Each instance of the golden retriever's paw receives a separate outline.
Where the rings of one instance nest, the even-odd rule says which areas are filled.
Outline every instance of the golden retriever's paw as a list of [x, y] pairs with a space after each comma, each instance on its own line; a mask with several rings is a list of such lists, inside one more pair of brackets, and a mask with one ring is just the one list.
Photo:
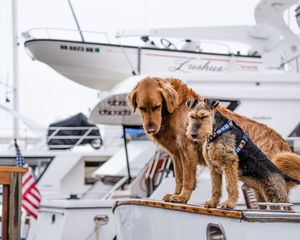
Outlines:
[[170, 202], [179, 203], [185, 203], [190, 199], [184, 195], [177, 194], [173, 194], [175, 195], [172, 195], [169, 199]]
[[222, 203], [221, 204], [221, 208], [224, 209], [232, 209], [236, 206], [236, 202], [235, 202], [231, 200], [227, 200]]
[[208, 200], [204, 202], [204, 207], [207, 208], [216, 208], [218, 204], [218, 202], [212, 199], [211, 199], [209, 200]]
[[282, 208], [286, 211], [294, 211], [293, 207], [291, 206], [286, 206]]
[[171, 199], [171, 196], [175, 195], [173, 194], [166, 194], [164, 195], [162, 200], [167, 202], [171, 202], [170, 197]]

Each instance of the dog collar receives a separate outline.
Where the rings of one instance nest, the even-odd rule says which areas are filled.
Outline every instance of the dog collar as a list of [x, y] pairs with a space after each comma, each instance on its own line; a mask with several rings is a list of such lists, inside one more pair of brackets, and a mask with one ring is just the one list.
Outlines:
[[214, 132], [214, 134], [213, 134], [208, 137], [208, 141], [211, 142], [213, 141], [221, 135], [229, 130], [233, 128], [234, 124], [235, 125], [242, 131], [243, 131], [243, 134], [241, 141], [239, 143], [236, 148], [236, 153], [239, 154], [249, 141], [249, 136], [247, 132], [244, 132], [234, 121], [230, 120], [228, 120], [228, 121]]
[[232, 120], [228, 120], [225, 124], [218, 128], [213, 134], [208, 137], [208, 141], [211, 142], [213, 141], [221, 135], [229, 130], [233, 128], [233, 122]]

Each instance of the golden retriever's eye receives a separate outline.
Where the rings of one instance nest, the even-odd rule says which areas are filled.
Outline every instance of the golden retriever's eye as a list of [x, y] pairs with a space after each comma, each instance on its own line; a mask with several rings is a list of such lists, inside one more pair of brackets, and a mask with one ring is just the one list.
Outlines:
[[192, 119], [196, 119], [196, 116], [192, 115], [190, 115], [191, 120]]
[[142, 112], [146, 112], [146, 108], [144, 107], [139, 107], [139, 110]]
[[155, 111], [159, 109], [160, 107], [160, 105], [156, 105], [158, 106], [153, 106], [152, 109], [152, 111]]
[[208, 115], [204, 115], [206, 116], [201, 116], [200, 119], [204, 119], [208, 117]]

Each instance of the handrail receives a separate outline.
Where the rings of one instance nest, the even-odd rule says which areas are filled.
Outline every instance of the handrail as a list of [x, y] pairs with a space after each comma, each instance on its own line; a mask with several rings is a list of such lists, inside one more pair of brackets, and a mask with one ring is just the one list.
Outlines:
[[[71, 33], [78, 34], [78, 29], [64, 28], [43, 28], [40, 27], [36, 28], [32, 28], [28, 30], [22, 34], [25, 39], [35, 39], [34, 33], [36, 33], [40, 31], [45, 33], [48, 39], [54, 39], [51, 35], [51, 33], [60, 32]], [[226, 50], [228, 54], [230, 54], [234, 55], [233, 51], [232, 50], [228, 44], [220, 42], [215, 41], [201, 40], [197, 40], [201, 47], [201, 44], [209, 44], [218, 46], [222, 47]], [[106, 39], [107, 43], [111, 43], [107, 32], [91, 31], [81, 30], [81, 32], [85, 34], [91, 34], [104, 35]], [[74, 40], [74, 38], [70, 38], [70, 40]], [[66, 37], [65, 35], [66, 39], [69, 39]]]
[[[32, 28], [22, 33], [23, 37], [27, 40], [30, 39], [34, 39], [36, 38], [35, 35], [38, 31], [43, 32], [46, 36], [47, 39], [54, 39], [53, 37], [53, 33], [57, 32], [74, 33], [74, 34], [79, 32], [78, 31], [77, 29], [63, 28]], [[110, 43], [110, 40], [107, 32], [89, 31], [81, 30], [82, 33], [87, 34], [91, 34], [104, 35], [104, 36], [106, 39], [107, 43]], [[71, 37], [63, 36], [67, 39], [73, 40], [78, 39], [75, 37]], [[52, 34], [52, 35], [51, 37], [51, 32]]]
[[155, 154], [151, 161], [147, 164], [147, 169], [144, 174], [144, 180], [146, 185], [146, 189], [147, 197], [149, 197], [166, 176], [170, 169], [171, 164], [171, 160], [170, 156], [160, 150], [158, 150]]
[[54, 130], [58, 129], [63, 130], [87, 130], [91, 129], [94, 130], [98, 130], [98, 128], [96, 127], [67, 127], [61, 126], [59, 127], [49, 127], [48, 130]]
[[[94, 130], [98, 131], [100, 130], [96, 127], [92, 126], [93, 127], [50, 127], [48, 128], [48, 132], [54, 131], [47, 137], [47, 145], [51, 148], [63, 149], [68, 148], [72, 148], [72, 147], [80, 145], [84, 140], [91, 140], [89, 141], [96, 140], [100, 140], [100, 145], [102, 145], [102, 140], [101, 135], [90, 135]], [[52, 144], [50, 143], [54, 140], [63, 140], [70, 141], [70, 144]], [[66, 135], [62, 132], [65, 130], [72, 131], [76, 130], [77, 131], [81, 131], [76, 135]]]
[[289, 64], [294, 63], [295, 63], [296, 68], [296, 72], [299, 73], [300, 71], [300, 54], [299, 54], [295, 56], [290, 59], [287, 60], [280, 64], [278, 68], [277, 66], [277, 69], [284, 69], [285, 66], [289, 66]]
[[[27, 168], [23, 168], [11, 166], [0, 166], [0, 173], [4, 172], [7, 173], [14, 173], [12, 172], [19, 173], [23, 173], [27, 172]], [[2, 182], [6, 180], [0, 179], [0, 184], [4, 184]], [[4, 174], [0, 175], [2, 176], [6, 175]]]

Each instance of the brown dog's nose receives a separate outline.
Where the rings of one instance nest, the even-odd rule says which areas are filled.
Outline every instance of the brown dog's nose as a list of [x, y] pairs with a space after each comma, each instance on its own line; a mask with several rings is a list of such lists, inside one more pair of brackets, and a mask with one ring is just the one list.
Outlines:
[[156, 129], [154, 124], [149, 124], [146, 130], [148, 134], [150, 134], [156, 132]]
[[191, 136], [193, 138], [197, 138], [197, 133], [192, 133]]

